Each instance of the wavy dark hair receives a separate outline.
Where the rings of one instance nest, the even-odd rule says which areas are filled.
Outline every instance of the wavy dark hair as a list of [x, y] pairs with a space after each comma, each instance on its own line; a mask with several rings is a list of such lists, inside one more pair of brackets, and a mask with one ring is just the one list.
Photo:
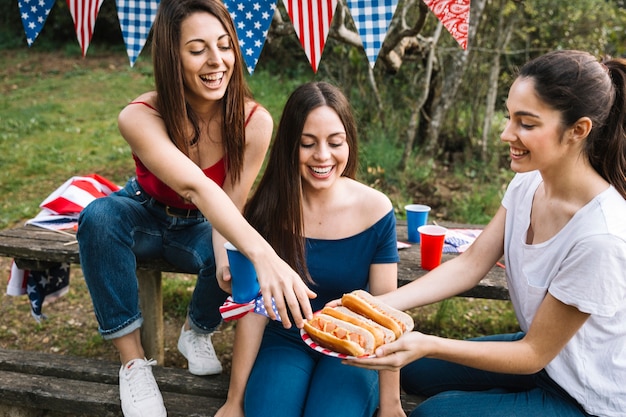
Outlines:
[[[181, 27], [183, 20], [193, 13], [202, 12], [210, 13], [219, 20], [229, 35], [235, 56], [233, 72], [222, 103], [222, 140], [224, 153], [227, 157], [229, 174], [234, 182], [239, 179], [243, 166], [245, 143], [245, 102], [253, 97], [243, 75], [243, 61], [235, 27], [228, 11], [220, 0], [161, 0], [152, 29], [152, 56], [157, 97], [157, 105], [171, 139], [178, 148], [188, 156], [190, 144], [197, 140], [201, 133], [198, 117], [185, 99], [180, 45]], [[187, 123], [191, 123], [192, 129], [191, 138], [186, 128]]]
[[349, 147], [349, 155], [346, 167], [341, 175], [355, 179], [358, 161], [357, 129], [351, 106], [340, 89], [326, 82], [311, 82], [302, 85], [293, 92], [286, 103], [279, 124], [266, 168], [257, 188], [244, 209], [245, 217], [273, 247], [282, 258], [307, 281], [311, 283], [306, 266], [302, 200], [302, 187], [299, 164], [299, 155], [302, 133], [308, 115], [315, 109], [322, 106], [328, 106], [334, 110], [342, 122], [346, 133], [346, 140]]
[[583, 151], [594, 169], [626, 198], [626, 81], [626, 60], [621, 58], [605, 58], [601, 60], [586, 52], [573, 50], [561, 50], [548, 53], [528, 62], [519, 70], [519, 77], [533, 79], [536, 93], [542, 101], [561, 113], [561, 121], [564, 128], [571, 126], [582, 117], [589, 117], [592, 122], [592, 128], [586, 140]]

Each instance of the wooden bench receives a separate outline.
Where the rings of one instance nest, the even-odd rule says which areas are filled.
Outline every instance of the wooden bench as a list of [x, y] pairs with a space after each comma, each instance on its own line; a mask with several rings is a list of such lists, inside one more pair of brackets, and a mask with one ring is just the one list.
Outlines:
[[[73, 264], [80, 264], [78, 249], [74, 237], [33, 226], [24, 226], [0, 231], [0, 256], [14, 258], [19, 268], [35, 270], [46, 270], [52, 263], [65, 262]], [[137, 273], [140, 289], [139, 295], [144, 321], [141, 331], [142, 343], [147, 356], [155, 359], [160, 363], [164, 362], [164, 344], [162, 286], [162, 272], [184, 273], [163, 260], [156, 259], [146, 262], [139, 262]], [[504, 269], [494, 265], [488, 275], [474, 288], [461, 295], [469, 297], [507, 300], [508, 296]], [[398, 268], [398, 285], [403, 285], [420, 277], [426, 273], [420, 266], [420, 254], [419, 245], [413, 245], [409, 248], [400, 250], [400, 262]], [[407, 237], [406, 222], [399, 220], [397, 226], [398, 240], [405, 241]], [[457, 255], [443, 254], [443, 262]]]
[[[26, 226], [0, 231], [0, 256], [13, 257], [18, 268], [33, 270], [44, 270], [57, 262], [66, 262], [72, 264], [80, 264], [78, 246], [74, 237], [33, 226]], [[148, 262], [138, 262], [137, 275], [140, 289], [139, 296], [144, 321], [141, 331], [142, 343], [147, 357], [154, 359], [163, 364], [165, 355], [164, 344], [163, 310], [162, 295], [162, 272], [172, 272], [179, 273], [183, 272], [161, 259], [155, 259]]]
[[[121, 415], [118, 380], [119, 363], [102, 360], [46, 353], [8, 350], [0, 349], [0, 416], [41, 417], [41, 410], [48, 410], [73, 416], [90, 417], [116, 417]], [[169, 417], [212, 417], [226, 399], [228, 387], [228, 375], [221, 375], [200, 377], [191, 375], [187, 370], [154, 366], [153, 373], [162, 393]], [[401, 398], [404, 409], [409, 413], [423, 398], [403, 394]]]

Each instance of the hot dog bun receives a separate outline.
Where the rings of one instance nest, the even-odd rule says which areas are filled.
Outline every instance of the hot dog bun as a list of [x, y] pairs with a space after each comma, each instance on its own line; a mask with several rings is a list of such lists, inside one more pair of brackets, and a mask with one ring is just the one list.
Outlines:
[[364, 316], [357, 313], [344, 306], [338, 306], [334, 307], [325, 307], [320, 311], [323, 313], [348, 322], [363, 328], [369, 331], [374, 335], [375, 343], [375, 348], [385, 343], [393, 342], [396, 338], [396, 337], [393, 331]]
[[372, 354], [375, 348], [375, 343], [373, 334], [363, 328], [320, 312], [315, 314], [311, 320], [305, 321], [304, 325], [304, 329], [313, 340], [321, 346], [332, 350], [336, 352], [354, 356], [360, 356]]
[[411, 331], [414, 327], [414, 322], [411, 316], [401, 311], [387, 305], [377, 300], [374, 296], [363, 290], [356, 290], [348, 294], [344, 294], [341, 300], [341, 304], [354, 312], [358, 313], [378, 323], [383, 326], [392, 330], [397, 338], [406, 332]]

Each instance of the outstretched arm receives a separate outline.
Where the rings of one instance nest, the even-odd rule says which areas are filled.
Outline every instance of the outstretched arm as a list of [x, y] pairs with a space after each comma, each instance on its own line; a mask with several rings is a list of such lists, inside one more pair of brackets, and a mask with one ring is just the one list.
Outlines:
[[403, 286], [392, 292], [386, 293], [379, 297], [382, 301], [399, 310], [405, 310], [430, 304], [446, 299], [468, 290], [476, 286], [502, 256], [504, 249], [504, 227], [506, 210], [501, 206], [495, 216], [478, 237], [466, 251], [457, 257], [443, 263], [432, 271], [408, 284]]
[[134, 152], [153, 173], [181, 196], [196, 205], [219, 233], [230, 241], [250, 259], [254, 264], [268, 313], [275, 318], [271, 305], [273, 297], [285, 328], [291, 326], [287, 309], [291, 311], [296, 326], [302, 327], [305, 317], [313, 317], [309, 299], [316, 295], [308, 288], [296, 272], [283, 261], [262, 237], [244, 218], [235, 204], [219, 186], [205, 175], [197, 165], [176, 148], [167, 135], [164, 124], [157, 112], [144, 106], [130, 105], [123, 110], [118, 118], [120, 131]]
[[548, 293], [538, 310], [528, 332], [523, 339], [511, 342], [454, 340], [413, 332], [404, 335], [395, 342], [383, 346], [376, 351], [377, 358], [348, 361], [351, 365], [373, 369], [398, 370], [407, 364], [423, 357], [436, 358], [488, 371], [515, 374], [533, 374], [544, 368], [561, 350], [587, 320], [589, 315], [580, 311], [575, 307], [564, 304]]

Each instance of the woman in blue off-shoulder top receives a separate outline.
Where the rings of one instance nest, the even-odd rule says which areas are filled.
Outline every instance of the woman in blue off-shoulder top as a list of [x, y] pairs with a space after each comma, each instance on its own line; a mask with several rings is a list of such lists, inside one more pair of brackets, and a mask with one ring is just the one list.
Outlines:
[[[314, 82], [302, 85], [294, 91], [285, 106], [263, 178], [244, 211], [245, 216], [292, 267], [299, 272], [317, 296], [311, 303], [314, 310], [319, 310], [328, 302], [356, 289], [365, 289], [378, 296], [397, 288], [397, 267], [398, 257], [394, 212], [390, 200], [383, 194], [355, 180], [357, 165], [356, 126], [349, 103], [339, 89], [327, 83]], [[315, 351], [303, 341], [297, 328], [288, 329], [257, 314], [248, 314], [238, 321], [232, 363], [231, 382], [227, 401], [216, 416], [253, 416], [372, 416], [378, 407], [380, 416], [405, 416], [400, 403], [399, 373], [392, 371], [372, 371], [342, 365], [340, 360]]]

